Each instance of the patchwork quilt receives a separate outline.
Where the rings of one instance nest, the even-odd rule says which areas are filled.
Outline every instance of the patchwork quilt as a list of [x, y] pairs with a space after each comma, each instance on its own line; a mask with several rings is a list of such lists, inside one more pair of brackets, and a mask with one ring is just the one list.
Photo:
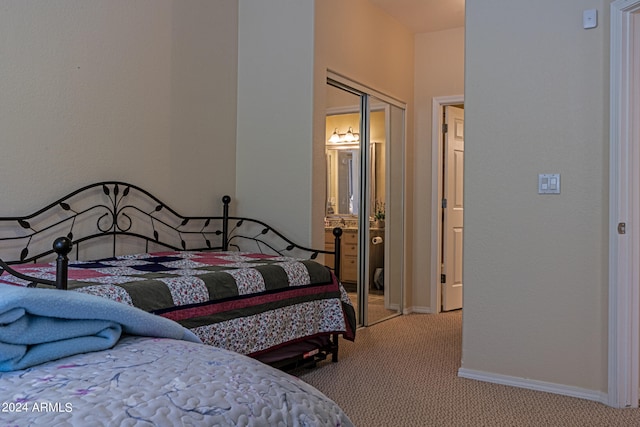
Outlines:
[[[174, 320], [193, 331], [205, 343], [249, 355], [254, 355], [308, 338], [338, 333], [353, 341], [355, 334], [355, 312], [346, 292], [329, 269], [314, 261], [278, 256], [240, 252], [163, 252], [128, 255], [93, 261], [69, 262], [69, 290], [100, 296], [139, 308]], [[28, 264], [16, 266], [16, 270], [33, 277], [55, 280], [55, 264]], [[5, 273], [0, 278], [0, 283], [26, 286], [28, 282]]]

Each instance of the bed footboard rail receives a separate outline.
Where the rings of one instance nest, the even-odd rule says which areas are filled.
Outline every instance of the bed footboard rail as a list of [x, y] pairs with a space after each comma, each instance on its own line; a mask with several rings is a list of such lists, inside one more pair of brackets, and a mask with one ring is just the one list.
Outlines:
[[54, 241], [53, 248], [57, 255], [56, 262], [56, 280], [50, 280], [26, 275], [17, 271], [0, 259], [0, 276], [5, 272], [28, 282], [26, 287], [35, 287], [39, 284], [41, 284], [57, 288], [57, 289], [66, 290], [68, 286], [68, 264], [69, 262], [68, 255], [72, 248], [72, 242], [66, 237], [60, 237]]
[[260, 220], [245, 217], [231, 216], [226, 216], [227, 211], [225, 207], [225, 224], [227, 228], [223, 233], [225, 237], [225, 250], [235, 249], [241, 251], [275, 254], [300, 258], [316, 260], [320, 254], [334, 255], [334, 265], [328, 265], [339, 278], [340, 269], [340, 244], [343, 231], [338, 226], [332, 230], [336, 244], [333, 251], [311, 248], [295, 243], [282, 233]]

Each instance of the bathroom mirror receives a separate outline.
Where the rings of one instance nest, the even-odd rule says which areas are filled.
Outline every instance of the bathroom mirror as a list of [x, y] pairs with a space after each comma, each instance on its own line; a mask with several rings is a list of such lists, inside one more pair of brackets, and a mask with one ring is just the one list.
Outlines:
[[358, 145], [342, 146], [333, 146], [328, 144], [326, 149], [327, 167], [327, 216], [337, 216], [350, 215], [357, 216], [359, 211], [359, 169], [360, 158]]
[[[361, 147], [366, 146], [360, 137], [361, 117], [356, 107], [338, 107], [327, 110], [325, 127], [326, 137], [325, 148], [327, 167], [326, 196], [326, 217], [356, 218], [361, 214], [367, 214], [372, 219], [383, 204], [385, 197], [385, 170], [386, 113], [385, 108], [374, 105], [370, 113], [369, 128], [369, 141], [368, 165], [362, 165]], [[369, 192], [362, 198], [360, 192], [364, 188], [368, 188]], [[362, 181], [366, 176], [368, 183], [365, 187]], [[361, 207], [362, 200], [366, 200], [367, 206]]]
[[[361, 213], [360, 204], [360, 181], [361, 177], [360, 148], [359, 144], [335, 144], [327, 143], [326, 148], [327, 172], [327, 197], [326, 216], [357, 216]], [[375, 188], [376, 178], [375, 160], [376, 156], [376, 143], [370, 144], [371, 178], [370, 182], [372, 194], [376, 194]], [[371, 213], [375, 208], [372, 202]]]

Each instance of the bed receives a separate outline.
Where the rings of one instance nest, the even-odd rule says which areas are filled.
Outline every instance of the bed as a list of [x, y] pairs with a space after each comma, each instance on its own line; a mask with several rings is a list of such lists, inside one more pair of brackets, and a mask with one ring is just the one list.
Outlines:
[[173, 321], [105, 298], [74, 292], [64, 292], [53, 289], [30, 289], [20, 286], [0, 284], [0, 386], [0, 417], [3, 425], [20, 426], [34, 425], [79, 426], [213, 426], [263, 426], [270, 425], [351, 426], [351, 421], [336, 404], [312, 386], [280, 370], [243, 355], [201, 343], [192, 332]]
[[[346, 292], [339, 282], [339, 253], [308, 248], [295, 243], [262, 221], [229, 215], [231, 197], [223, 197], [222, 216], [183, 216], [143, 188], [123, 182], [108, 181], [85, 186], [47, 205], [31, 215], [0, 218], [1, 269], [0, 283], [22, 286], [53, 287], [110, 299], [175, 321], [194, 332], [204, 343], [243, 354], [283, 369], [313, 364], [328, 357], [337, 362], [339, 335], [352, 341], [355, 337], [355, 312]], [[336, 248], [340, 248], [341, 229], [335, 229]], [[325, 260], [334, 259], [335, 265], [324, 266]], [[7, 258], [12, 252], [20, 257]]]

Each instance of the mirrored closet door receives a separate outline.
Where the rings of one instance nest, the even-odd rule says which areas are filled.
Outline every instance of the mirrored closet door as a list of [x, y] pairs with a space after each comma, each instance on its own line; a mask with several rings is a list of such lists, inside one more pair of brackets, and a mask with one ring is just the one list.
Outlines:
[[330, 77], [327, 82], [326, 149], [327, 174], [326, 193], [325, 232], [329, 235], [333, 227], [340, 226], [343, 230], [340, 279], [355, 303], [359, 326], [367, 326], [402, 313], [402, 298], [404, 266], [404, 105], [340, 77]]

